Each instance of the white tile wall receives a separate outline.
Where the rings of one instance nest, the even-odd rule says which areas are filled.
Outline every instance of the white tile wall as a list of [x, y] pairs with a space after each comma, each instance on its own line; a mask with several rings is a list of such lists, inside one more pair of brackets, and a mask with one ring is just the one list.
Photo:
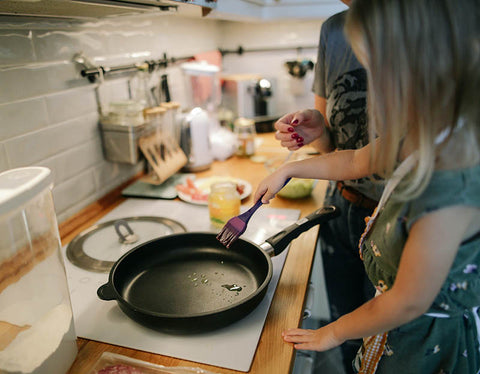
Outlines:
[[[292, 78], [287, 72], [284, 63], [289, 60], [297, 60], [309, 59], [316, 62], [317, 47], [311, 48], [295, 49], [299, 47], [318, 46], [321, 23], [320, 21], [311, 21], [269, 22], [250, 24], [230, 22], [223, 22], [222, 27], [224, 36], [221, 47], [230, 50], [242, 46], [245, 50], [278, 47], [294, 47], [291, 49], [267, 52], [247, 52], [241, 55], [233, 54], [226, 55], [224, 61], [224, 72], [228, 74], [232, 73], [245, 73], [260, 74], [268, 78], [272, 77], [276, 79], [277, 87], [274, 93], [277, 97], [276, 106], [281, 113], [285, 113], [308, 107], [313, 107], [314, 99], [311, 89], [313, 82], [313, 71], [309, 71], [303, 79]], [[299, 92], [297, 86], [303, 87], [303, 95], [293, 94]], [[293, 83], [295, 90], [291, 89]]]
[[45, 101], [41, 98], [22, 100], [4, 104], [0, 104], [0, 119], [2, 119], [2, 126], [0, 126], [0, 141], [12, 138], [24, 134], [39, 130], [48, 126], [48, 116]]
[[[162, 58], [164, 53], [169, 57], [183, 57], [220, 48], [234, 49], [241, 45], [245, 48], [256, 48], [282, 46], [317, 45], [321, 22], [241, 23], [168, 15], [152, 16], [140, 15], [85, 23], [49, 20], [27, 21], [9, 17], [0, 17], [0, 172], [11, 168], [35, 165], [47, 166], [53, 171], [55, 187], [53, 191], [57, 215], [60, 223], [90, 203], [98, 199], [142, 169], [142, 163], [133, 166], [109, 162], [104, 159], [98, 126], [99, 115], [97, 105], [128, 98], [128, 82], [132, 75], [120, 75], [106, 79], [101, 86], [91, 83], [80, 75], [81, 68], [72, 61], [74, 53], [83, 52], [96, 65], [109, 66]], [[282, 65], [287, 59], [306, 58], [315, 59], [316, 49], [298, 51], [247, 53], [241, 56], [229, 55], [224, 56], [223, 70], [228, 73], [257, 73], [275, 77], [278, 81], [278, 99], [282, 109], [290, 111], [313, 104], [313, 97], [310, 91], [312, 75], [304, 79], [305, 95], [293, 96], [289, 87], [290, 78]], [[168, 73], [172, 99], [185, 102], [184, 82], [179, 66], [170, 66], [165, 70], [156, 72], [153, 78], [158, 81], [158, 74]], [[97, 100], [96, 89], [101, 102]]]

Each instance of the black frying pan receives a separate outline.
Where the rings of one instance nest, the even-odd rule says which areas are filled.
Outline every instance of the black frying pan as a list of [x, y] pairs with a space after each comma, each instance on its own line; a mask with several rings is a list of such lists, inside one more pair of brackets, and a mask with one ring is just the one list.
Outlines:
[[188, 333], [212, 330], [230, 324], [251, 312], [263, 299], [272, 276], [273, 267], [270, 257], [281, 253], [291, 241], [310, 228], [339, 215], [339, 210], [332, 206], [327, 206], [319, 209], [266, 240], [263, 244], [259, 245], [240, 238], [227, 250], [216, 238], [216, 234], [199, 232], [185, 233], [166, 236], [141, 244], [128, 252], [119, 259], [110, 270], [109, 281], [96, 291], [101, 300], [116, 300], [124, 313], [135, 321], [153, 329], [178, 333]]

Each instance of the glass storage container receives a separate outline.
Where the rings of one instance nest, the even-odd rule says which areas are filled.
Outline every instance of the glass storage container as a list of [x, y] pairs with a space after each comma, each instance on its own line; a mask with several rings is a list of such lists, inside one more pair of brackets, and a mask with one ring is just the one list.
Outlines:
[[175, 140], [177, 144], [180, 144], [180, 138], [181, 126], [179, 116], [179, 112], [180, 104], [176, 102], [164, 102], [159, 105], [166, 110], [164, 120], [165, 124], [164, 128], [165, 132]]
[[0, 174], [0, 373], [32, 373], [39, 374], [66, 373], [77, 355], [76, 338], [72, 312], [57, 223], [51, 190], [52, 184], [52, 176], [49, 169], [41, 167], [29, 167], [9, 170]]
[[248, 157], [254, 155], [255, 151], [255, 140], [256, 134], [255, 123], [252, 119], [242, 118], [238, 118], [234, 123], [234, 133], [236, 134], [237, 142], [237, 149], [236, 154], [239, 156]]
[[218, 228], [222, 228], [228, 221], [232, 217], [239, 215], [241, 202], [237, 187], [235, 183], [226, 181], [227, 182], [218, 182], [211, 185], [208, 200], [209, 211], [211, 226]]

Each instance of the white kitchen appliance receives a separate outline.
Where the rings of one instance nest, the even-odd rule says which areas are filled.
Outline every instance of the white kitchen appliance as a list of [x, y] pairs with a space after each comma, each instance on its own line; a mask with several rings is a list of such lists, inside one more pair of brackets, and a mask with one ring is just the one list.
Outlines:
[[52, 177], [50, 170], [43, 167], [29, 167], [9, 170], [0, 174], [0, 373], [24, 373], [39, 374], [66, 373], [76, 357], [77, 349], [73, 318], [64, 265], [60, 249], [60, 242], [57, 223], [51, 191]]
[[200, 62], [189, 62], [181, 64], [181, 68], [184, 76], [186, 103], [184, 112], [181, 117], [180, 123], [181, 127], [181, 135], [180, 144], [182, 149], [187, 156], [188, 161], [183, 170], [189, 172], [195, 172], [205, 170], [209, 168], [213, 159], [209, 136], [220, 126], [217, 117], [217, 110], [220, 102], [219, 67], [201, 60]]
[[179, 116], [180, 134], [180, 146], [186, 156], [188, 161], [182, 170], [188, 172], [197, 172], [209, 169], [213, 160], [210, 141], [210, 118], [207, 111], [199, 107], [197, 107]]
[[[108, 280], [108, 273], [101, 273], [84, 270], [65, 260], [77, 333], [80, 337], [206, 364], [247, 372], [251, 366], [263, 327], [288, 250], [286, 250], [272, 259], [273, 267], [273, 276], [264, 299], [249, 315], [230, 325], [214, 331], [189, 335], [177, 335], [164, 333], [147, 328], [135, 322], [124, 314], [116, 303], [102, 301], [97, 296], [97, 289]], [[128, 199], [101, 219], [99, 223], [135, 216], [161, 216], [178, 222], [185, 226], [188, 231], [211, 231], [207, 206], [174, 201], [143, 199]], [[299, 210], [262, 207], [252, 218], [244, 237], [258, 244], [297, 220], [299, 216]], [[101, 242], [94, 246], [101, 249]], [[116, 238], [116, 233], [112, 232], [111, 237]], [[128, 250], [132, 246], [126, 246], [123, 250]], [[241, 207], [243, 211], [249, 207]], [[118, 257], [124, 253], [119, 251]]]
[[276, 79], [273, 77], [266, 78], [259, 75], [251, 74], [234, 74], [222, 76], [223, 85], [222, 86], [222, 100], [223, 106], [234, 112], [235, 117], [241, 117], [253, 119], [260, 117], [273, 116], [277, 114], [276, 95]]

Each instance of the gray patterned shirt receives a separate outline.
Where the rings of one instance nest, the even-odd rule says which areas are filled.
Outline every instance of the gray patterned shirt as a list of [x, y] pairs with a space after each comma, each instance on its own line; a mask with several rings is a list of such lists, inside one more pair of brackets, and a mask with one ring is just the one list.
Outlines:
[[[317, 95], [327, 99], [327, 115], [330, 126], [331, 136], [334, 147], [339, 150], [348, 149], [358, 149], [369, 143], [368, 134], [366, 109], [367, 91], [367, 80], [366, 71], [356, 58], [344, 34], [343, 30], [346, 14], [346, 10], [333, 16], [323, 23], [321, 30], [317, 61], [315, 68], [315, 80], [313, 86], [313, 92]], [[382, 188], [367, 178], [347, 181], [345, 183], [363, 194], [375, 200], [379, 200]]]

